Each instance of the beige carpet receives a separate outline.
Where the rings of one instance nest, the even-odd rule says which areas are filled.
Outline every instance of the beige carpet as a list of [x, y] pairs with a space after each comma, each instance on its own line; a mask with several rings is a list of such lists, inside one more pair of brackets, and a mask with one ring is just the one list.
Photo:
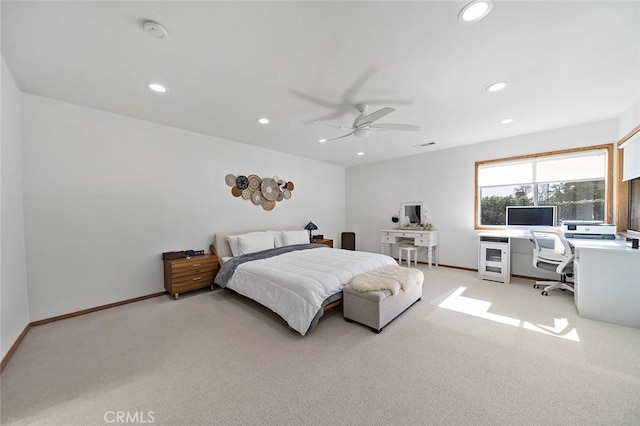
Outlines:
[[475, 273], [441, 267], [430, 270], [423, 267], [425, 274], [424, 298], [377, 335], [360, 325], [345, 322], [337, 309], [327, 315], [310, 335], [303, 337], [289, 330], [284, 322], [268, 310], [227, 290], [196, 292], [177, 300], [161, 297], [42, 326], [32, 328], [1, 377], [1, 424], [93, 425], [122, 423], [187, 424], [348, 424], [381, 425], [417, 424], [530, 425], [640, 424], [640, 330], [582, 319], [576, 313], [571, 294], [556, 292], [545, 298], [524, 279], [507, 285], [478, 280]]

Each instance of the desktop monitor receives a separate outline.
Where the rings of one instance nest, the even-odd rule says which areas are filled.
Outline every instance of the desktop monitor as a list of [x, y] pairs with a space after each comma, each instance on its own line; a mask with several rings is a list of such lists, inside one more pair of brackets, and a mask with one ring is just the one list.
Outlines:
[[555, 227], [557, 220], [557, 206], [506, 206], [506, 225], [510, 227], [518, 227], [522, 228], [529, 227]]

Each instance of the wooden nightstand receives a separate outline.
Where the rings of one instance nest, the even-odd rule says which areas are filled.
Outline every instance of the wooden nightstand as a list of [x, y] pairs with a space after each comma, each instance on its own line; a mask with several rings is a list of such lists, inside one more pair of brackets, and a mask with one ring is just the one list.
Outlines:
[[319, 244], [323, 244], [333, 248], [333, 240], [331, 239], [315, 239], [317, 240], [312, 240], [312, 243]]
[[186, 291], [194, 290], [210, 286], [212, 291], [214, 287], [214, 278], [220, 268], [217, 256], [207, 254], [188, 258], [164, 260], [164, 277], [165, 289], [178, 300], [179, 294]]

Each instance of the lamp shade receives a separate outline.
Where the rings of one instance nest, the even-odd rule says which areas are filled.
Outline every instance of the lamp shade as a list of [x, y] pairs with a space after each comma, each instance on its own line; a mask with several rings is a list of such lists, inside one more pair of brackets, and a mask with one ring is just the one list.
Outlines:
[[309, 231], [313, 231], [318, 229], [318, 228], [314, 223], [310, 221], [307, 225], [305, 225], [304, 229]]

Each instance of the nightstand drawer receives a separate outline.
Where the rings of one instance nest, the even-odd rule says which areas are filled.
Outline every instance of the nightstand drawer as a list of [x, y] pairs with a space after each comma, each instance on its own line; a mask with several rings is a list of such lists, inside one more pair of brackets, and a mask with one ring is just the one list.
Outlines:
[[202, 276], [194, 277], [188, 280], [177, 282], [172, 283], [172, 293], [181, 293], [185, 291], [189, 291], [213, 285], [214, 281], [214, 274], [210, 274], [207, 276]]
[[211, 271], [212, 272], [207, 272], [198, 274], [194, 274], [180, 277], [172, 279], [172, 286], [174, 287], [178, 285], [181, 285], [186, 282], [189, 283], [194, 283], [198, 281], [212, 281], [215, 276], [215, 272]]
[[210, 264], [197, 266], [189, 268], [180, 268], [178, 269], [172, 268], [171, 275], [174, 281], [184, 277], [217, 271], [219, 269], [219, 265], [216, 263], [214, 264]]

